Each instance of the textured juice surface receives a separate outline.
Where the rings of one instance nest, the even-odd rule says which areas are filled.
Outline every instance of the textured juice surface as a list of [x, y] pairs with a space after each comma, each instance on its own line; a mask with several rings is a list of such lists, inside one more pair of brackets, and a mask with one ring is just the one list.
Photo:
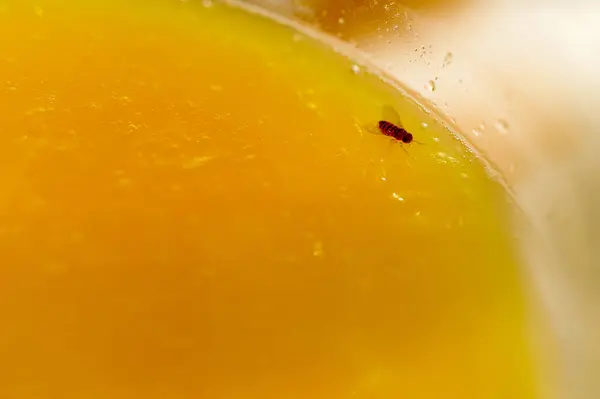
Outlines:
[[[0, 397], [8, 399], [141, 398], [282, 399], [533, 398], [532, 368], [525, 339], [524, 304], [516, 261], [506, 223], [507, 207], [502, 188], [487, 177], [479, 161], [414, 103], [323, 45], [275, 22], [220, 5], [205, 7], [194, 1], [0, 1], [0, 345]], [[388, 138], [368, 132], [379, 121], [384, 104], [396, 108], [406, 129], [422, 144], [393, 145]]]

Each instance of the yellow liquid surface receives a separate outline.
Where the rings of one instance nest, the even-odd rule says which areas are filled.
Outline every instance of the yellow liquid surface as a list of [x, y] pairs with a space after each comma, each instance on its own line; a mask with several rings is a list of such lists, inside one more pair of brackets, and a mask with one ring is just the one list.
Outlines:
[[[198, 1], [0, 1], [0, 257], [0, 397], [5, 399], [138, 398], [309, 399], [534, 398], [532, 365], [526, 340], [524, 306], [517, 264], [506, 223], [507, 205], [502, 188], [488, 178], [478, 160], [410, 100], [323, 45], [267, 19], [219, 5], [204, 8]], [[401, 147], [382, 135], [370, 134], [386, 104], [394, 107], [419, 143]]]

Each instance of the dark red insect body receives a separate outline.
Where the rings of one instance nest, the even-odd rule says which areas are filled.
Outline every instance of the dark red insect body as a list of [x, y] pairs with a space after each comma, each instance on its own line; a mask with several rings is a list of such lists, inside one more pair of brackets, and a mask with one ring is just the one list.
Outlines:
[[397, 140], [407, 144], [412, 142], [413, 138], [413, 135], [405, 130], [405, 129], [387, 121], [382, 120], [378, 122], [378, 126], [381, 133], [387, 136], [392, 137]]

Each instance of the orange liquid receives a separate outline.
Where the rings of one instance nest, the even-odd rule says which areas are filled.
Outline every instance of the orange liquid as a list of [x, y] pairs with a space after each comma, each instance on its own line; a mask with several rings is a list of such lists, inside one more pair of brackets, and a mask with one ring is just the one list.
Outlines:
[[[293, 30], [239, 10], [174, 1], [139, 2], [52, 0], [0, 2], [0, 110], [0, 252], [3, 258], [0, 267], [0, 398], [182, 398], [338, 399], [345, 398], [533, 398], [533, 372], [527, 343], [518, 268], [506, 222], [508, 207], [501, 187], [488, 178], [478, 160], [429, 116], [375, 76], [353, 71], [351, 62]], [[426, 144], [402, 147], [357, 127], [376, 122], [384, 104], [395, 106], [406, 129]]]

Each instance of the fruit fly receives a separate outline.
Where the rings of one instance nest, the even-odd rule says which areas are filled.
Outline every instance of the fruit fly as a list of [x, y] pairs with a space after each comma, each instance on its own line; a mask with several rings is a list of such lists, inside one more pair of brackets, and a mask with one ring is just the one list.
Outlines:
[[413, 135], [404, 128], [399, 116], [395, 110], [391, 107], [387, 105], [383, 107], [382, 114], [382, 119], [378, 121], [376, 128], [372, 126], [364, 127], [365, 130], [372, 134], [380, 135], [382, 134], [393, 139], [393, 142], [398, 142], [401, 144], [409, 144], [413, 142], [420, 144], [423, 144], [413, 139]]
[[396, 111], [392, 107], [388, 106], [383, 106], [383, 119], [378, 122], [378, 128], [381, 133], [386, 136], [391, 137], [405, 144], [408, 144], [412, 142], [420, 143], [413, 139], [413, 135], [406, 130], [401, 123], [400, 118]]

